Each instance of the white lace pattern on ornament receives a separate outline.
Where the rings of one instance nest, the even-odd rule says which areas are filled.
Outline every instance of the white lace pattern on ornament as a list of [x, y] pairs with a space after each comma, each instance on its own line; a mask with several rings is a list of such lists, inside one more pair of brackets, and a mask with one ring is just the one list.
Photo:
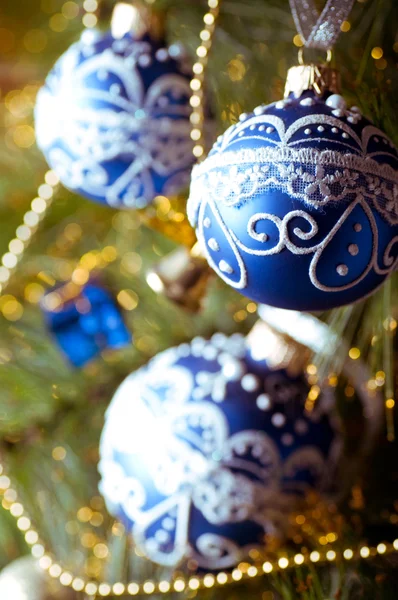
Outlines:
[[346, 200], [354, 195], [362, 194], [390, 224], [398, 224], [398, 172], [393, 170], [389, 165], [380, 165], [375, 161], [362, 158], [353, 154], [342, 154], [335, 151], [320, 151], [307, 148], [296, 150], [289, 148], [278, 149], [272, 148], [261, 148], [254, 150], [229, 151], [224, 154], [210, 156], [207, 161], [193, 170], [193, 183], [190, 198], [189, 213], [191, 222], [195, 225], [199, 203], [207, 196], [216, 203], [228, 206], [236, 206], [254, 199], [268, 190], [274, 189], [286, 192], [292, 198], [301, 200], [308, 206], [318, 208], [328, 204]]
[[[373, 269], [378, 275], [388, 275], [396, 266], [393, 249], [398, 241], [398, 236], [393, 237], [384, 250], [383, 256], [378, 255], [379, 236], [374, 210], [392, 226], [398, 225], [398, 172], [388, 164], [379, 164], [374, 158], [389, 156], [392, 161], [398, 161], [391, 149], [391, 143], [380, 130], [371, 125], [364, 127], [361, 139], [348, 124], [333, 116], [321, 114], [306, 116], [298, 119], [286, 129], [283, 120], [274, 115], [259, 115], [247, 118], [242, 123], [232, 126], [219, 140], [210, 156], [193, 170], [188, 212], [191, 223], [197, 228], [198, 237], [211, 265], [221, 278], [238, 290], [247, 287], [247, 272], [244, 255], [264, 256], [277, 254], [286, 249], [293, 254], [313, 254], [309, 270], [310, 281], [318, 289], [326, 292], [343, 291], [355, 286]], [[361, 208], [373, 239], [372, 252], [367, 265], [360, 273], [347, 277], [347, 265], [341, 265], [342, 284], [334, 286], [327, 284], [319, 273], [318, 265], [326, 248], [333, 242], [352, 211], [357, 206]], [[247, 234], [255, 243], [255, 248], [249, 247], [226, 224], [222, 216], [224, 207], [243, 205], [264, 194], [268, 190], [278, 190], [286, 193], [290, 198], [302, 201], [302, 209], [290, 211], [282, 218], [274, 214], [262, 212], [253, 214], [247, 224]], [[327, 204], [345, 203], [345, 210], [325, 239], [311, 246], [299, 244], [313, 239], [318, 233], [316, 212], [308, 213], [306, 207], [322, 211]], [[206, 230], [214, 220], [221, 229], [224, 240], [233, 252], [233, 263], [217, 259], [221, 239], [208, 238]], [[326, 140], [316, 132], [330, 130], [327, 139], [333, 150], [322, 151], [308, 147], [296, 147], [309, 142], [310, 134], [319, 135], [310, 139], [317, 142]], [[267, 234], [259, 232], [259, 224], [267, 222], [276, 228], [278, 236], [276, 244], [271, 245]], [[250, 149], [234, 149], [234, 142], [257, 140], [266, 141], [268, 145]], [[379, 141], [383, 138], [383, 150], [368, 153], [369, 141], [375, 138]], [[291, 231], [290, 222], [299, 217], [303, 223]], [[357, 247], [353, 243], [349, 253], [358, 253]], [[255, 132], [261, 128], [261, 136]]]
[[[284, 493], [281, 483], [284, 477], [293, 477], [305, 468], [320, 478], [326, 462], [316, 447], [306, 446], [291, 453], [288, 461], [284, 464], [276, 444], [265, 432], [253, 430], [244, 430], [231, 435], [222, 407], [223, 399], [217, 390], [215, 402], [203, 401], [201, 393], [195, 401], [195, 390], [203, 385], [206, 373], [212, 377], [213, 372], [204, 370], [197, 384], [188, 369], [174, 363], [193, 352], [212, 362], [217, 358], [222, 370], [227, 364], [226, 375], [237, 371], [235, 361], [239, 362], [242, 385], [254, 387], [257, 382], [253, 376], [248, 380], [243, 361], [237, 358], [244, 346], [242, 338], [230, 341], [235, 353], [232, 363], [227, 362], [220, 338], [213, 338], [217, 344], [200, 339], [167, 351], [152, 361], [146, 371], [132, 376], [124, 382], [110, 405], [101, 442], [101, 490], [113, 515], [123, 512], [133, 523], [132, 533], [136, 543], [148, 557], [160, 564], [172, 566], [188, 556], [194, 557], [202, 568], [227, 568], [244, 556], [247, 549], [222, 536], [204, 532], [192, 546], [190, 542], [190, 516], [192, 507], [199, 511], [210, 524], [219, 526], [248, 520], [256, 523], [266, 531], [270, 530], [276, 514], [292, 503], [293, 495]], [[115, 452], [123, 454], [130, 464], [139, 464], [139, 473], [133, 476], [115, 460]], [[140, 479], [140, 474], [150, 481], [157, 493], [158, 501], [149, 500], [146, 487]], [[221, 384], [210, 376], [213, 389], [206, 387], [207, 399]], [[296, 430], [305, 433], [306, 423], [299, 419]], [[275, 396], [275, 403], [286, 404], [286, 391], [283, 397]], [[298, 392], [293, 385], [292, 394]]]
[[[187, 182], [189, 168], [192, 163], [189, 115], [190, 111], [188, 103], [178, 104], [172, 101], [190, 97], [190, 87], [186, 78], [177, 74], [166, 74], [155, 80], [146, 92], [137, 65], [140, 55], [149, 51], [146, 44], [141, 45], [134, 55], [120, 56], [110, 49], [89, 57], [79, 64], [82, 44], [74, 44], [60, 61], [58, 68], [48, 79], [48, 85], [39, 91], [36, 110], [36, 127], [38, 143], [66, 186], [94, 196], [103, 197], [109, 205], [135, 205], [138, 198], [139, 202], [150, 201], [155, 194], [153, 174], [166, 178], [164, 193], [171, 193]], [[112, 181], [106, 164], [113, 161], [126, 162], [124, 170]], [[117, 81], [105, 89], [97, 89], [86, 82], [95, 77], [100, 77], [106, 81], [111, 77]], [[96, 108], [87, 108], [87, 102], [92, 106], [96, 104]]]

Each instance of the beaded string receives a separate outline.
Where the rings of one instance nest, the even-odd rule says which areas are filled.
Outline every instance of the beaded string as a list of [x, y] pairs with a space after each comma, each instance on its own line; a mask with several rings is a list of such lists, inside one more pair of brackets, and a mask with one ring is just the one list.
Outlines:
[[[36, 197], [32, 200], [30, 209], [24, 214], [21, 225], [17, 227], [14, 238], [10, 241], [8, 249], [0, 259], [0, 294], [4, 293], [16, 268], [23, 257], [26, 249], [37, 232], [40, 222], [44, 220], [47, 215], [59, 183], [59, 179], [55, 171], [49, 170], [45, 175], [44, 181], [38, 188]], [[190, 102], [192, 109], [190, 120], [192, 127], [190, 134], [191, 139], [195, 142], [193, 149], [193, 155], [198, 160], [204, 157], [205, 149], [203, 136], [204, 130], [204, 99], [203, 86], [208, 57], [212, 44], [217, 18], [219, 14], [219, 0], [208, 0], [208, 10], [203, 18], [204, 26], [200, 33], [200, 44], [196, 50], [196, 60], [193, 66], [193, 77], [190, 83], [192, 91]], [[83, 6], [85, 13], [82, 20], [84, 25], [89, 28], [94, 27], [97, 22], [95, 12], [99, 6], [97, 0], [85, 0]]]
[[[38, 231], [40, 223], [44, 220], [48, 213], [53, 201], [55, 193], [59, 186], [59, 178], [55, 171], [50, 170], [45, 173], [43, 184], [38, 185], [37, 194], [33, 199], [29, 209], [23, 216], [21, 224], [17, 227], [15, 234], [8, 245], [8, 249], [2, 256], [0, 260], [0, 296], [4, 293], [19, 263], [22, 259], [27, 248]], [[95, 27], [98, 18], [94, 14], [98, 7], [98, 0], [84, 0], [82, 22], [88, 28]], [[67, 18], [76, 18], [79, 14], [79, 9], [73, 15]], [[60, 16], [56, 14], [50, 17], [50, 21], [55, 17]]]
[[219, 13], [220, 0], [208, 0], [208, 10], [203, 18], [204, 26], [200, 33], [200, 38], [201, 42], [196, 51], [197, 59], [193, 66], [193, 77], [190, 84], [193, 93], [190, 99], [190, 103], [192, 110], [190, 117], [192, 128], [190, 136], [193, 141], [196, 142], [193, 148], [193, 154], [196, 159], [200, 160], [204, 158], [205, 149], [203, 137], [204, 135], [204, 98], [203, 85], [205, 77], [205, 72], [208, 61], [209, 52], [212, 46], [216, 23]]
[[37, 559], [41, 568], [48, 572], [49, 576], [58, 580], [62, 586], [69, 587], [78, 592], [84, 592], [89, 598], [102, 597], [119, 597], [123, 595], [135, 596], [140, 595], [150, 596], [155, 593], [164, 594], [213, 588], [241, 582], [304, 565], [346, 562], [357, 559], [366, 559], [389, 554], [398, 551], [398, 538], [391, 543], [381, 542], [375, 546], [359, 545], [355, 547], [347, 547], [343, 550], [326, 549], [322, 551], [315, 550], [305, 553], [297, 553], [290, 556], [284, 555], [272, 560], [268, 560], [257, 566], [242, 563], [230, 573], [222, 572], [215, 574], [209, 573], [200, 576], [180, 577], [171, 582], [165, 580], [159, 581], [148, 580], [142, 583], [133, 581], [126, 584], [121, 582], [112, 583], [88, 581], [81, 577], [76, 577], [68, 571], [64, 570], [60, 564], [54, 561], [46, 551], [38, 533], [33, 526], [21, 502], [19, 502], [17, 492], [13, 489], [9, 478], [0, 465], [0, 495], [7, 499], [6, 508], [17, 521], [18, 528], [24, 533], [26, 542], [30, 547], [32, 556]]
[[[188, 580], [177, 579], [171, 584], [165, 581], [159, 582], [148, 581], [144, 583], [131, 582], [126, 585], [120, 582], [112, 584], [106, 582], [98, 583], [75, 576], [56, 562], [46, 550], [38, 532], [33, 526], [25, 508], [19, 499], [17, 490], [12, 486], [11, 481], [6, 473], [4, 465], [0, 461], [0, 496], [4, 496], [3, 506], [17, 520], [17, 526], [24, 534], [26, 542], [30, 548], [32, 556], [38, 560], [39, 564], [53, 578], [58, 579], [61, 585], [69, 587], [78, 592], [83, 592], [89, 597], [127, 594], [133, 596], [139, 593], [151, 594], [156, 590], [163, 594], [170, 591], [181, 592], [187, 588], [194, 590], [203, 587], [212, 587], [212, 575], [202, 578], [193, 577]], [[10, 241], [7, 252], [2, 256], [0, 264], [0, 296], [4, 293], [16, 268], [23, 257], [26, 249], [37, 231], [40, 223], [46, 216], [52, 203], [55, 192], [59, 184], [59, 178], [52, 169], [45, 174], [45, 181], [38, 188], [36, 197], [32, 200], [30, 209], [24, 214], [22, 224], [16, 228], [15, 237]], [[196, 51], [196, 60], [193, 67], [193, 76], [191, 83], [192, 95], [190, 101], [192, 112], [190, 119], [192, 124], [191, 137], [196, 143], [193, 149], [194, 156], [198, 160], [204, 153], [203, 131], [204, 117], [203, 86], [208, 57], [219, 12], [219, 0], [208, 0], [208, 9], [203, 18], [204, 26], [200, 33], [200, 44]], [[84, 5], [87, 15], [92, 15], [97, 7], [97, 2], [90, 0], [86, 0]], [[94, 20], [83, 19], [83, 23], [88, 27], [96, 26]], [[220, 573], [213, 582], [223, 585], [224, 579]], [[73, 272], [79, 272], [81, 260]]]
[[[219, 587], [244, 581], [303, 565], [348, 561], [360, 558], [365, 559], [398, 551], [398, 538], [391, 543], [380, 543], [374, 547], [363, 545], [353, 548], [348, 547], [340, 551], [332, 549], [280, 556], [257, 566], [242, 564], [229, 573], [221, 572], [214, 574], [209, 573], [199, 576], [179, 577], [172, 581], [156, 581], [148, 580], [142, 583], [133, 581], [126, 584], [122, 582], [111, 583], [93, 581], [77, 576], [66, 570], [47, 552], [38, 532], [34, 527], [10, 480], [5, 471], [4, 466], [0, 463], [0, 496], [4, 497], [3, 505], [16, 520], [18, 528], [24, 535], [33, 557], [37, 559], [41, 568], [48, 572], [49, 576], [59, 581], [61, 585], [86, 594], [88, 598], [129, 596], [176, 593]], [[2, 256], [0, 270], [0, 294], [4, 292], [27, 247], [51, 205], [59, 180], [55, 172], [51, 170], [45, 174], [45, 182], [38, 189], [38, 194], [31, 203], [31, 207], [23, 217], [23, 222], [16, 230], [15, 238], [10, 242], [8, 251]], [[213, 36], [219, 11], [219, 0], [208, 0], [208, 10], [203, 18], [204, 26], [200, 34], [201, 42], [196, 51], [197, 59], [193, 67], [194, 76], [191, 81], [192, 95], [190, 101], [192, 109], [190, 120], [192, 125], [191, 138], [195, 143], [193, 153], [198, 161], [204, 157], [205, 150], [203, 136], [204, 114], [204, 101], [203, 86], [208, 56], [213, 40]], [[94, 4], [87, 4], [87, 8], [94, 9]]]
[[29, 245], [38, 229], [41, 221], [45, 218], [53, 201], [54, 194], [59, 184], [59, 179], [57, 175], [54, 171], [50, 170], [45, 174], [44, 182], [37, 188], [37, 195], [32, 201], [29, 209], [24, 215], [21, 224], [16, 228], [15, 236], [10, 242], [8, 246], [8, 251], [4, 253], [0, 260], [0, 295], [4, 293], [16, 268], [23, 257], [26, 249]]

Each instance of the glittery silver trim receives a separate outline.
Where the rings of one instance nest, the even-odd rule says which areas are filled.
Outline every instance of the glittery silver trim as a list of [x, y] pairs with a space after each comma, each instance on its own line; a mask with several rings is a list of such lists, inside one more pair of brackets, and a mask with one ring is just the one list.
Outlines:
[[291, 11], [298, 31], [303, 39], [306, 47], [322, 49], [327, 50], [333, 47], [341, 31], [341, 24], [348, 18], [355, 0], [327, 0], [324, 8], [319, 15], [314, 0], [290, 0]]

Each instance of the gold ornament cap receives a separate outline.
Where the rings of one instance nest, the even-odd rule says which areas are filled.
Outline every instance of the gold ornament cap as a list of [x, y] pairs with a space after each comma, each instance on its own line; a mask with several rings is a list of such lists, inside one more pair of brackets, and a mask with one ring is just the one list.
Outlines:
[[300, 64], [289, 69], [288, 71], [284, 94], [285, 99], [292, 93], [298, 98], [306, 91], [310, 90], [320, 97], [326, 92], [337, 94], [341, 94], [341, 85], [340, 74], [336, 69], [332, 68], [327, 64]]
[[114, 7], [111, 20], [111, 29], [112, 35], [115, 39], [119, 39], [129, 32], [133, 33], [135, 37], [139, 39], [145, 36], [146, 34], [150, 34], [152, 38], [159, 40], [163, 39], [165, 35], [165, 13], [160, 11], [155, 11], [151, 9], [140, 0], [132, 0], [129, 2], [118, 2]]
[[255, 360], [265, 360], [270, 368], [274, 370], [280, 369], [284, 369], [293, 377], [303, 373], [309, 361], [311, 354], [311, 350], [307, 347], [294, 340], [289, 336], [279, 332], [274, 329], [262, 320], [258, 320], [247, 336], [247, 344]]
[[149, 271], [146, 278], [149, 286], [157, 293], [163, 295], [178, 305], [192, 312], [197, 312], [201, 309], [203, 299], [206, 294], [208, 281], [212, 273], [206, 260], [201, 253], [197, 243], [190, 251], [185, 247], [181, 247], [162, 258], [160, 262]]

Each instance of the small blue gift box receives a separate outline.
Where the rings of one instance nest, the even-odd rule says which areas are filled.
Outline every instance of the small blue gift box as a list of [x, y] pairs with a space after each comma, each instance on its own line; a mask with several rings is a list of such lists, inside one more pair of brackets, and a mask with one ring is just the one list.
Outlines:
[[70, 283], [54, 288], [45, 294], [42, 303], [42, 308], [48, 328], [54, 336], [65, 355], [74, 366], [82, 367], [105, 349], [117, 349], [130, 344], [132, 337], [124, 322], [121, 312], [113, 297], [106, 288], [94, 280], [83, 286], [79, 286]]

